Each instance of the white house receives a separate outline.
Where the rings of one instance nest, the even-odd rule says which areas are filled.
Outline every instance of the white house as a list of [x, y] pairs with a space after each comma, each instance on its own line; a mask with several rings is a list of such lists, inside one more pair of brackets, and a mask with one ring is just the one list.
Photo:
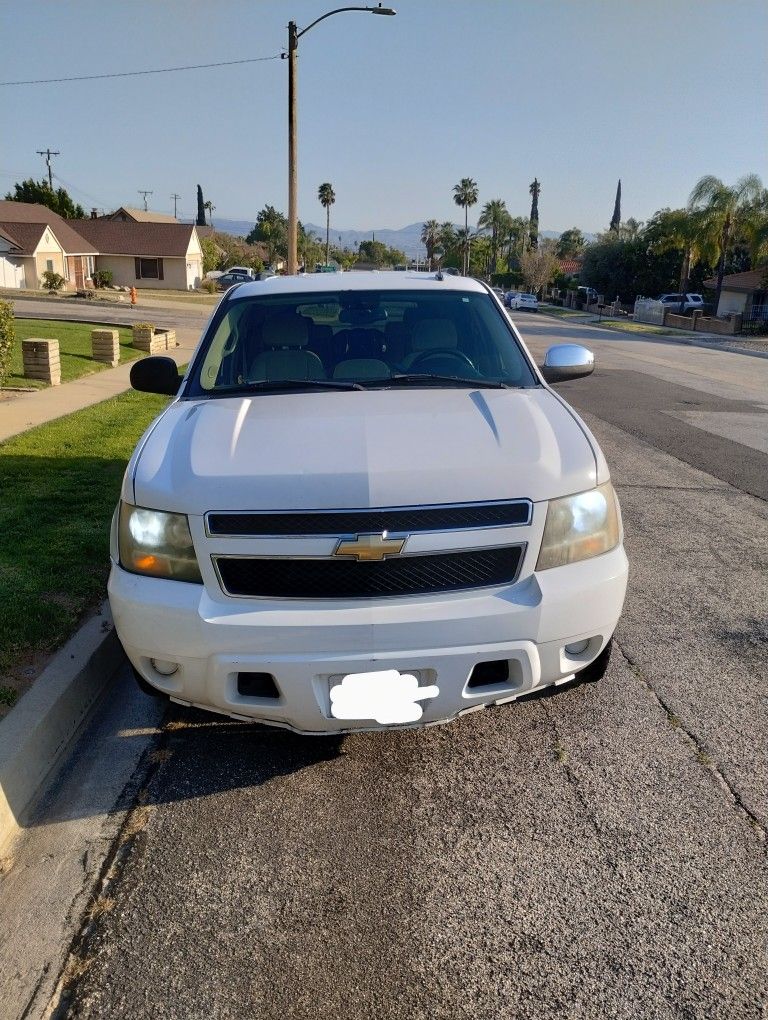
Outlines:
[[0, 243], [0, 252], [4, 265], [0, 272], [0, 286], [35, 289], [41, 287], [43, 274], [48, 269], [64, 277], [66, 289], [84, 289], [93, 271], [96, 249], [71, 227], [66, 220], [42, 205], [5, 200], [0, 202], [0, 229], [6, 240]]

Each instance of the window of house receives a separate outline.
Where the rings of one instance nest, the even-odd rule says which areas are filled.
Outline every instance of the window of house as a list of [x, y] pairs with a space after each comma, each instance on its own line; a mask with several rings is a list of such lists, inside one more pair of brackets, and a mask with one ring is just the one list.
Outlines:
[[46, 262], [46, 270], [50, 272], [54, 272], [54, 264], [52, 259], [47, 259]]
[[141, 258], [137, 257], [135, 260], [135, 275], [137, 279], [164, 279], [162, 258]]

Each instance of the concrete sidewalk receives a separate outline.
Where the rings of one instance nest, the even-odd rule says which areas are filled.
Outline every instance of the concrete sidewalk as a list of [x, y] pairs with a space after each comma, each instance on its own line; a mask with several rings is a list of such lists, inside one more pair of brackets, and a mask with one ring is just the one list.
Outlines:
[[[130, 362], [57, 386], [28, 393], [15, 393], [0, 401], [0, 443], [27, 430], [118, 395], [130, 388]], [[175, 349], [164, 353], [180, 364], [188, 362], [199, 339], [199, 330], [183, 327], [175, 329], [179, 346]]]

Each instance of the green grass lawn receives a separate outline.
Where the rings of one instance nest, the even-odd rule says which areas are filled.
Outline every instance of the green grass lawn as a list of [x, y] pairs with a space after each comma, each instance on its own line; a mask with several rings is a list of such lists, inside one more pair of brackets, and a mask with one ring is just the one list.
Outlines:
[[0, 606], [0, 716], [25, 686], [24, 671], [38, 654], [53, 651], [70, 636], [86, 611], [103, 600], [109, 565], [109, 527], [127, 460], [145, 428], [167, 403], [166, 397], [129, 392], [29, 431], [0, 444]]
[[216, 305], [223, 295], [220, 291], [210, 295], [204, 291], [192, 291], [148, 289], [138, 291], [138, 308], [142, 305], [144, 299], [153, 301], [157, 299], [161, 301], [177, 301], [186, 302], [193, 305], [212, 306]]
[[617, 331], [666, 336], [675, 336], [692, 337], [698, 335], [689, 331], [643, 323], [638, 323], [628, 319], [614, 320], [604, 319], [599, 322], [595, 321], [593, 325]]
[[[111, 328], [107, 324], [71, 322], [37, 319], [25, 319], [15, 318], [16, 341], [11, 356], [11, 370], [6, 386], [13, 387], [47, 388], [47, 384], [41, 381], [28, 379], [23, 375], [23, 361], [21, 340], [33, 337], [59, 340], [62, 383], [99, 371], [110, 366], [92, 360], [91, 330], [95, 328]], [[141, 357], [143, 353], [132, 348], [132, 332], [128, 329], [119, 329], [121, 363]]]
[[565, 308], [558, 306], [551, 306], [543, 303], [540, 307], [542, 313], [564, 318], [579, 317], [590, 314]]

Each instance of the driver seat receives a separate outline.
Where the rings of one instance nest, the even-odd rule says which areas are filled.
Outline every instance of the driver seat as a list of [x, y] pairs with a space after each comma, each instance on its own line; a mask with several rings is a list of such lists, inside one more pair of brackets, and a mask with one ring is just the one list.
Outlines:
[[425, 351], [458, 348], [458, 336], [455, 324], [451, 319], [443, 318], [430, 318], [419, 320], [413, 325], [412, 336], [412, 351], [406, 355], [402, 362], [403, 368], [407, 370], [418, 355]]

